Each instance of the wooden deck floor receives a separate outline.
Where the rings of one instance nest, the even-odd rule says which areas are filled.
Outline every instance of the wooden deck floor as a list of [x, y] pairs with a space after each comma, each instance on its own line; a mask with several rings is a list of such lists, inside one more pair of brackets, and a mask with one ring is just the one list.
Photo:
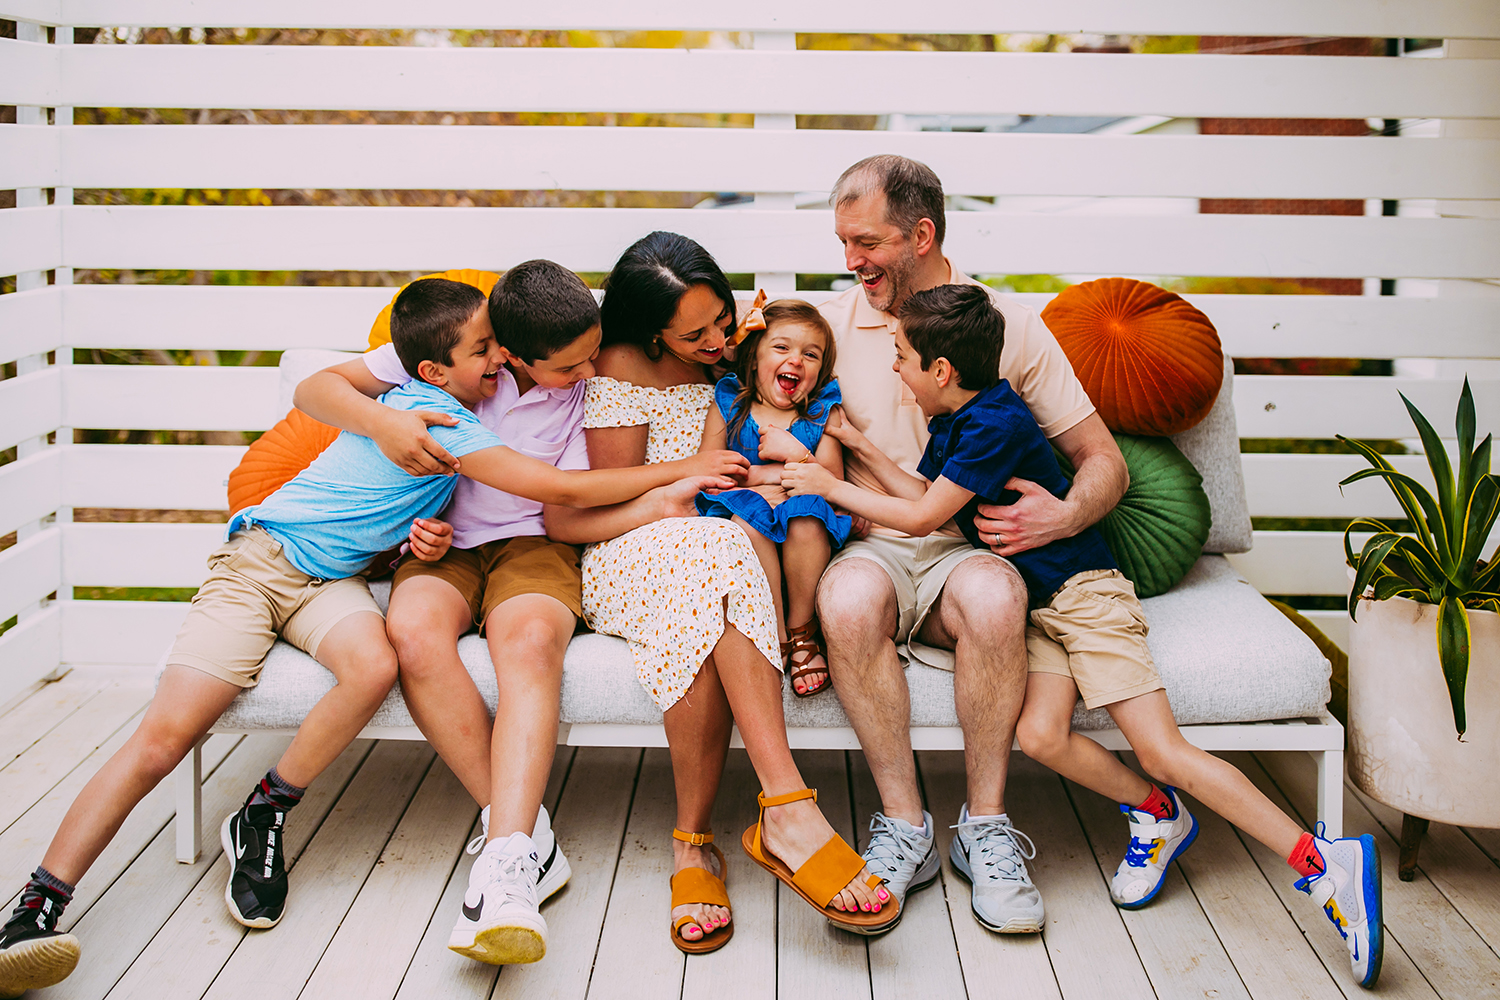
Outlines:
[[[84, 958], [74, 976], [40, 997], [115, 998], [575, 998], [958, 998], [1335, 998], [1367, 995], [1351, 984], [1346, 953], [1320, 912], [1298, 892], [1283, 861], [1202, 809], [1200, 842], [1171, 874], [1162, 898], [1144, 912], [1120, 912], [1107, 900], [1106, 879], [1123, 849], [1121, 819], [1113, 806], [1016, 756], [1008, 797], [1012, 817], [1040, 846], [1032, 870], [1049, 912], [1044, 935], [1000, 937], [983, 930], [969, 913], [967, 888], [946, 866], [939, 884], [914, 896], [901, 928], [872, 942], [834, 931], [731, 846], [753, 816], [754, 778], [742, 751], [732, 756], [716, 828], [725, 844], [738, 931], [731, 944], [717, 954], [685, 960], [666, 938], [672, 790], [666, 751], [560, 748], [547, 798], [574, 872], [570, 886], [544, 908], [552, 944], [544, 962], [502, 970], [459, 959], [444, 947], [470, 867], [462, 846], [477, 824], [477, 809], [425, 743], [363, 742], [347, 750], [288, 820], [288, 850], [296, 860], [287, 917], [272, 931], [247, 932], [228, 918], [221, 896], [228, 868], [213, 833], [286, 743], [281, 738], [220, 736], [205, 750], [205, 853], [194, 866], [174, 862], [171, 787], [163, 785], [139, 807], [81, 886], [62, 923], [82, 938]], [[1414, 883], [1394, 878], [1399, 815], [1346, 791], [1348, 831], [1375, 834], [1384, 852], [1387, 943], [1379, 996], [1460, 1000], [1500, 996], [1500, 832], [1432, 826]], [[128, 734], [151, 692], [139, 675], [77, 672], [30, 695], [0, 717], [0, 884], [17, 891], [79, 788]], [[813, 751], [800, 756], [804, 773], [847, 838], [875, 805], [873, 786], [858, 754]], [[1231, 755], [1272, 798], [1310, 816], [1315, 775], [1304, 755]], [[952, 821], [963, 797], [961, 761], [955, 753], [919, 754], [924, 791], [939, 825]]]

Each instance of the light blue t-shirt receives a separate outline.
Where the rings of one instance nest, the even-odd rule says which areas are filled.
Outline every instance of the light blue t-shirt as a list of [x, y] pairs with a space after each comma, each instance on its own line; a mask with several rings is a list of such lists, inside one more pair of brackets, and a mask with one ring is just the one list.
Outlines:
[[[372, 440], [345, 431], [303, 471], [261, 503], [239, 511], [229, 523], [226, 535], [253, 524], [261, 527], [283, 545], [283, 553], [296, 568], [314, 578], [340, 579], [362, 571], [374, 557], [406, 540], [412, 520], [435, 516], [450, 500], [460, 477], [449, 475], [412, 476], [387, 459]], [[379, 397], [382, 404], [403, 410], [419, 409], [450, 414], [460, 419], [456, 427], [432, 426], [428, 432], [456, 458], [503, 442], [450, 394], [427, 383], [414, 380]]]

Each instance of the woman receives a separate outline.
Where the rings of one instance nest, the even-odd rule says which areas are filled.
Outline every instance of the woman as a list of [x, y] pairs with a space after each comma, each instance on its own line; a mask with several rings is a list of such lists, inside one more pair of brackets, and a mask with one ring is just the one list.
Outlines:
[[[890, 894], [833, 832], [812, 798], [795, 796], [805, 785], [790, 755], [782, 710], [779, 648], [775, 613], [766, 579], [745, 532], [726, 520], [674, 517], [634, 527], [616, 539], [590, 546], [583, 559], [583, 608], [592, 629], [629, 639], [641, 682], [663, 711], [677, 791], [674, 873], [673, 884], [673, 941], [682, 951], [699, 952], [720, 948], [733, 931], [722, 883], [722, 857], [711, 842], [711, 814], [735, 721], [763, 789], [762, 841], [747, 833], [746, 850], [790, 885], [792, 871], [800, 876], [794, 888], [838, 925], [867, 932], [890, 926], [900, 914]], [[602, 310], [603, 344], [589, 388], [584, 418], [591, 466], [598, 469], [670, 460], [696, 453], [713, 394], [714, 374], [736, 315], [730, 283], [706, 250], [687, 237], [656, 231], [625, 251], [606, 281]], [[813, 871], [831, 864], [819, 879]]]

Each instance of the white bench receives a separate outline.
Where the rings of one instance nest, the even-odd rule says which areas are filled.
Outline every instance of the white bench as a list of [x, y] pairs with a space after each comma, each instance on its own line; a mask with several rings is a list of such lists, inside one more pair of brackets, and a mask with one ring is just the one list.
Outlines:
[[[1318, 764], [1318, 815], [1333, 837], [1341, 832], [1344, 729], [1327, 714], [1330, 666], [1314, 644], [1264, 599], [1216, 552], [1209, 552], [1171, 592], [1143, 601], [1151, 627], [1149, 642], [1179, 723], [1190, 740], [1206, 750], [1291, 750], [1311, 752]], [[587, 633], [572, 639], [565, 662], [558, 741], [570, 746], [666, 746], [661, 714], [637, 681], [632, 658], [624, 639]], [[334, 684], [332, 675], [301, 650], [278, 640], [266, 658], [260, 683], [238, 696], [214, 727], [214, 733], [294, 732], [308, 711]], [[1233, 369], [1227, 362], [1224, 386], [1208, 418], [1175, 440], [1204, 476], [1217, 524], [1206, 548], [1234, 550], [1248, 548], [1249, 534], [1232, 399]], [[950, 673], [914, 663], [906, 670], [912, 704], [911, 735], [914, 749], [962, 749]], [[858, 749], [858, 741], [834, 695], [798, 700], [787, 691], [783, 696], [790, 744], [795, 748]], [[202, 825], [200, 752], [196, 749], [177, 771], [177, 847], [179, 860], [191, 863], [199, 854]], [[421, 739], [397, 687], [361, 735], [385, 739]], [[472, 633], [459, 640], [459, 654], [493, 714], [498, 692], [486, 641]], [[301, 350], [287, 353], [282, 362], [282, 401], [302, 377], [347, 355]], [[1113, 751], [1129, 748], [1102, 708], [1088, 713], [1079, 705], [1073, 726]], [[383, 608], [389, 597], [388, 581], [371, 586]]]

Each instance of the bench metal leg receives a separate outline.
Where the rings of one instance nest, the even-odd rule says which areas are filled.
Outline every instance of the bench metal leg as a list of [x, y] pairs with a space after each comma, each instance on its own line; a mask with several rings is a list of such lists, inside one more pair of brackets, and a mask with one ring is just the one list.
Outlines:
[[1345, 770], [1344, 752], [1340, 750], [1312, 751], [1317, 767], [1317, 815], [1324, 825], [1324, 836], [1331, 840], [1342, 836], [1343, 782]]
[[201, 851], [202, 807], [202, 763], [201, 750], [204, 740], [200, 740], [174, 770], [174, 780], [176, 804], [175, 831], [177, 860], [181, 863], [192, 864], [197, 861]]

